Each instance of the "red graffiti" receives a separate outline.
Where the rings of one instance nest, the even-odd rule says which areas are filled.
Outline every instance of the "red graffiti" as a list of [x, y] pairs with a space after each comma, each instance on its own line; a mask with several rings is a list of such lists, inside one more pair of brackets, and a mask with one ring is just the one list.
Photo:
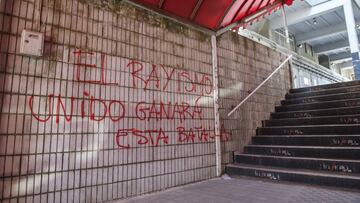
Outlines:
[[231, 132], [227, 132], [224, 126], [224, 124], [222, 124], [221, 127], [220, 131], [220, 135], [215, 135], [218, 136], [219, 136], [221, 141], [230, 141], [231, 139], [232, 134]]
[[[81, 102], [76, 106], [80, 106], [79, 113], [83, 119], [87, 117], [92, 121], [102, 121], [108, 117], [111, 121], [116, 122], [120, 121], [121, 119], [125, 117], [125, 105], [121, 101], [113, 100], [107, 101], [91, 96], [88, 92], [84, 92], [84, 98], [78, 99]], [[45, 118], [41, 118], [40, 115], [37, 115], [34, 110], [34, 96], [29, 97], [29, 107], [31, 111], [32, 116], [37, 120], [44, 123], [48, 121], [52, 117], [50, 116], [55, 116], [56, 123], [59, 123], [61, 117], [64, 117], [66, 123], [72, 120], [74, 114], [78, 112], [74, 112], [75, 102], [75, 98], [73, 97], [70, 98], [70, 107], [66, 109], [66, 102], [68, 99], [64, 98], [59, 94], [58, 96], [50, 95], [47, 98], [48, 107], [48, 112]], [[54, 107], [51, 105], [55, 105], [56, 110], [54, 115], [51, 109]], [[40, 103], [38, 106], [41, 107]]]
[[164, 102], [160, 101], [159, 105], [154, 100], [152, 104], [148, 104], [144, 102], [141, 102], [137, 104], [135, 109], [136, 117], [140, 120], [145, 120], [149, 121], [151, 119], [155, 119], [158, 121], [165, 120], [163, 119], [169, 120], [180, 119], [180, 123], [181, 122], [186, 119], [192, 119], [197, 118], [202, 119], [202, 108], [198, 107], [197, 105], [195, 106], [190, 106], [190, 104], [183, 102], [180, 103], [176, 102], [175, 103], [169, 102], [165, 104]]
[[[33, 104], [34, 96], [30, 96], [29, 100], [29, 104], [28, 102], [30, 109], [31, 113], [36, 120], [40, 122], [46, 122], [51, 118], [52, 112], [52, 102], [51, 104], [52, 99], [54, 96], [55, 95], [52, 94], [48, 95], [48, 106], [45, 106], [45, 109], [46, 107], [48, 108], [48, 112], [45, 118], [45, 119], [40, 118], [40, 116], [37, 116], [33, 110]], [[46, 109], [45, 110], [46, 113]]]
[[[187, 71], [181, 70], [179, 66], [177, 69], [163, 66], [165, 65], [158, 65], [152, 64], [150, 70], [146, 70], [150, 67], [144, 64], [144, 63], [133, 60], [127, 64], [127, 68], [129, 68], [133, 87], [141, 86], [145, 91], [152, 88], [157, 90], [164, 91], [168, 90], [170, 81], [176, 81], [177, 86], [176, 88], [178, 92], [189, 93], [201, 93], [202, 96], [211, 94], [212, 90], [212, 82], [209, 76], [195, 72], [191, 74]], [[75, 60], [74, 66], [76, 67], [74, 77], [75, 81], [93, 84], [110, 85], [120, 85], [119, 81], [113, 82], [107, 82], [105, 76], [105, 70], [106, 58], [104, 54], [101, 55], [101, 64], [99, 69], [95, 63], [82, 62], [82, 57], [95, 57], [95, 52], [90, 52], [78, 50], [74, 52]], [[88, 78], [90, 74], [86, 74], [86, 71], [96, 70], [100, 69], [100, 73], [97, 79]]]
[[119, 148], [129, 148], [133, 146], [128, 143], [129, 138], [135, 138], [137, 144], [140, 145], [149, 145], [155, 147], [159, 146], [159, 144], [169, 144], [169, 138], [165, 133], [162, 128], [158, 129], [141, 131], [142, 130], [132, 129], [124, 129], [118, 130], [117, 135], [116, 133], [115, 139], [116, 143]]
[[[31, 96], [29, 99], [29, 106], [31, 113], [36, 120], [40, 122], [48, 122], [52, 115], [52, 107], [53, 109], [52, 103], [56, 104], [55, 103], [53, 100], [54, 96], [52, 93], [51, 95], [49, 95], [47, 100], [48, 102], [48, 107], [47, 105], [48, 111], [48, 112], [45, 119], [40, 118], [40, 115], [36, 115], [36, 114], [34, 111], [34, 106], [33, 104], [34, 96]], [[74, 99], [75, 98], [71, 97], [71, 108], [70, 113], [67, 114], [66, 111], [65, 107], [64, 102], [61, 97], [61, 95], [60, 94], [57, 98], [55, 115], [56, 117], [56, 123], [59, 123], [60, 115], [60, 109], [62, 110], [64, 117], [66, 121], [70, 121], [72, 118], [73, 109], [74, 103], [73, 105]], [[39, 104], [38, 106], [40, 107], [41, 105]]]
[[[94, 53], [92, 52], [85, 52], [80, 50], [74, 52], [75, 58], [77, 59], [75, 64], [76, 68], [76, 74], [74, 74], [75, 78], [75, 80], [79, 82], [83, 82], [93, 84], [112, 85], [118, 85], [118, 83], [110, 83], [106, 82], [105, 75], [105, 65], [106, 59], [104, 54], [101, 55], [101, 69], [100, 78], [97, 80], [85, 79], [81, 79], [81, 71], [82, 69], [86, 71], [83, 72], [86, 72], [87, 68], [94, 69], [99, 68], [95, 65], [97, 64], [82, 63], [81, 61], [81, 57], [82, 55], [89, 56], [94, 56]], [[82, 77], [86, 78], [86, 76], [84, 76]]]
[[216, 136], [217, 137], [220, 137], [221, 142], [222, 141], [229, 141], [231, 137], [231, 133], [226, 132], [224, 126], [222, 125], [220, 134], [219, 135], [213, 134], [214, 130], [203, 128], [202, 126], [198, 127], [191, 128], [187, 130], [183, 127], [179, 127], [177, 128], [178, 134], [178, 142], [182, 143], [183, 142], [187, 143], [192, 142], [190, 143], [201, 142], [206, 142], [209, 140], [214, 140]]
[[167, 72], [166, 68], [162, 65], [161, 66], [166, 76], [166, 82], [165, 82], [163, 87], [162, 89], [164, 92], [167, 88], [170, 81], [171, 80], [172, 80], [175, 70], [176, 69], [171, 69], [171, 71]]
[[[146, 67], [143, 63], [136, 61], [132, 61], [127, 64], [127, 66], [130, 70], [130, 73], [133, 87], [137, 88], [139, 84], [143, 84], [141, 86], [145, 90], [152, 88], [162, 91], [166, 91], [168, 89], [170, 81], [177, 81], [177, 91], [187, 93], [195, 93], [199, 92], [203, 95], [211, 94], [212, 90], [212, 82], [210, 78], [206, 74], [193, 73], [193, 77], [189, 72], [178, 69], [172, 68], [166, 68], [170, 70], [169, 71], [162, 65], [158, 66], [154, 64], [152, 65], [150, 74], [146, 76]], [[165, 81], [161, 79], [160, 75], [165, 75]]]
[[209, 132], [204, 128], [201, 126], [202, 127], [189, 128], [191, 129], [187, 130], [183, 127], [179, 127], [177, 128], [178, 134], [178, 142], [187, 142], [185, 143], [191, 142], [193, 143], [197, 141], [202, 142], [207, 142], [210, 136], [211, 136]]
[[56, 123], [59, 123], [60, 111], [60, 109], [61, 107], [65, 120], [69, 122], [70, 121], [71, 121], [73, 115], [74, 103], [74, 99], [73, 97], [69, 98], [71, 99], [71, 102], [70, 113], [67, 115], [65, 106], [63, 100], [61, 99], [61, 95], [59, 94], [57, 99], [56, 112]]
[[[141, 146], [145, 145], [155, 147], [159, 146], [160, 144], [165, 145], [169, 145], [169, 137], [162, 128], [150, 130], [140, 130], [134, 128], [130, 129], [119, 129], [115, 137], [115, 141], [118, 147], [122, 149], [126, 149], [134, 147], [134, 144]], [[219, 135], [215, 135], [213, 129], [207, 129], [201, 126], [199, 127], [194, 127], [187, 130], [186, 128], [182, 127], [178, 127], [177, 130], [178, 135], [177, 139], [177, 143], [187, 143], [206, 142], [215, 140], [216, 137], [220, 137], [220, 141], [229, 141], [231, 134], [224, 131], [224, 128]], [[133, 142], [130, 141], [133, 140]]]
[[[213, 141], [220, 136], [220, 141], [229, 141], [231, 138], [231, 133], [227, 133], [222, 125], [220, 135], [215, 134], [213, 129], [208, 129], [203, 126], [203, 112], [204, 108], [199, 105], [200, 99], [211, 94], [213, 90], [212, 81], [210, 77], [204, 73], [184, 71], [180, 66], [174, 68], [161, 65], [143, 63], [132, 60], [124, 67], [129, 73], [128, 77], [130, 82], [127, 86], [131, 89], [135, 88], [145, 90], [167, 91], [176, 94], [181, 93], [186, 96], [191, 95], [188, 99], [197, 94], [197, 98], [194, 103], [174, 99], [169, 102], [166, 102], [160, 98], [152, 101], [138, 101], [135, 106], [130, 109], [131, 115], [134, 115], [138, 122], [147, 121], [179, 120], [175, 124], [180, 124], [177, 128], [175, 125], [175, 132], [177, 137], [173, 140], [177, 143], [170, 143], [168, 132], [161, 128], [141, 130], [135, 128], [123, 129], [119, 129], [116, 133], [115, 138], [115, 142], [118, 147], [122, 149], [126, 149], [138, 146], [148, 146], [155, 147], [168, 144], [208, 142]], [[38, 122], [45, 123], [54, 118], [56, 123], [60, 123], [62, 119], [64, 123], [72, 122], [74, 116], [79, 116], [83, 119], [89, 119], [89, 121], [98, 122], [108, 119], [112, 122], [121, 122], [129, 108], [120, 100], [106, 100], [101, 98], [97, 98], [85, 90], [79, 99], [73, 95], [65, 97], [60, 94], [51, 94], [44, 98], [45, 104], [40, 103], [40, 97], [30, 96], [28, 102], [29, 107], [32, 115]], [[106, 58], [104, 54], [100, 56], [101, 64], [89, 63], [95, 56], [95, 52], [90, 52], [78, 50], [73, 53], [75, 58], [74, 81], [99, 85], [117, 85], [122, 84], [122, 81], [116, 81], [108, 82], [106, 76]], [[193, 119], [198, 125], [198, 127], [187, 127], [183, 126], [183, 122], [188, 119]], [[44, 108], [44, 114], [40, 114], [40, 108]]]

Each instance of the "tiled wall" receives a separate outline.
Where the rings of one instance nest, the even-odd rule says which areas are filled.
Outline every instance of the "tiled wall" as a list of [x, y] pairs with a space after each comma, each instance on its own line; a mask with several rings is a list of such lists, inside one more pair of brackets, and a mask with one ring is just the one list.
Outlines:
[[[207, 38], [203, 39], [194, 31], [188, 30], [186, 35], [172, 32], [167, 29], [123, 12], [116, 13], [74, 0], [0, 0], [0, 89], [1, 93], [0, 140], [0, 201], [8, 202], [98, 202], [134, 196], [215, 177], [215, 155], [212, 87], [211, 43]], [[285, 71], [277, 76], [240, 111], [229, 120], [223, 115], [244, 96], [246, 90], [253, 87], [278, 64], [281, 57], [268, 49], [239, 37], [241, 44], [235, 44], [226, 34], [219, 42], [219, 55], [221, 107], [223, 126], [221, 133], [224, 150], [224, 164], [230, 162], [230, 152], [239, 150], [252, 135], [260, 120], [267, 116], [284, 92], [287, 76]], [[19, 54], [20, 35], [23, 29], [45, 33], [45, 50], [43, 58], [30, 57]]]
[[219, 77], [220, 99], [220, 114], [221, 120], [227, 133], [231, 133], [232, 140], [228, 142], [223, 142], [223, 164], [231, 162], [233, 151], [241, 151], [245, 145], [251, 143], [251, 137], [256, 135], [256, 128], [262, 125], [261, 121], [269, 118], [270, 114], [285, 96], [290, 87], [289, 65], [286, 65], [277, 73], [245, 103], [235, 112], [229, 117], [228, 113], [278, 67], [287, 57], [257, 43], [242, 37], [238, 38], [234, 33], [229, 32], [219, 38], [218, 43], [218, 55]]

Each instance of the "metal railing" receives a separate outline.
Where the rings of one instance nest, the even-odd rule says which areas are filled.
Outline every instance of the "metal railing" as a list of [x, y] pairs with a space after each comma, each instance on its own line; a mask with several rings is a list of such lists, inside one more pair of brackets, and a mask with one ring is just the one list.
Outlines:
[[286, 60], [279, 65], [267, 78], [252, 91], [248, 96], [244, 99], [229, 113], [228, 112], [228, 116], [230, 116], [242, 105], [259, 89], [275, 74], [290, 60], [293, 56], [294, 55], [289, 55]]
[[[309, 71], [316, 73], [333, 82], [340, 82], [347, 81], [348, 79], [322, 66], [307, 58], [300, 55], [293, 51], [290, 52], [293, 56], [293, 62], [297, 62], [298, 61], [302, 63], [302, 64], [306, 64], [306, 70]], [[283, 47], [272, 40], [269, 39], [253, 31], [248, 30], [244, 29], [239, 29], [238, 34], [242, 36], [252, 40], [276, 51], [288, 55], [289, 51], [287, 47]]]

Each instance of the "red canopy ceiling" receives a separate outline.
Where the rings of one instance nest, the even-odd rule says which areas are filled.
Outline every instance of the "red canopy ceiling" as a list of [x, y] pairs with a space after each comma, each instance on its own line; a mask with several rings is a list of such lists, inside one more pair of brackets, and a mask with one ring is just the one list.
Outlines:
[[272, 12], [274, 9], [278, 9], [285, 4], [290, 5], [292, 4], [293, 0], [129, 0], [132, 2], [145, 7], [161, 14], [178, 18], [186, 22], [198, 25], [211, 30], [216, 31], [234, 23], [240, 23], [245, 21], [243, 20], [256, 15], [255, 19]]

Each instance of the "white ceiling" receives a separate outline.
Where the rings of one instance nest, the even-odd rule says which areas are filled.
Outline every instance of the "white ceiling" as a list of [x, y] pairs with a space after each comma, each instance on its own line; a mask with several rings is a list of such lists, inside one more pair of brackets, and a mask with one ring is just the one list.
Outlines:
[[312, 6], [319, 5], [317, 4], [323, 3], [328, 1], [330, 0], [306, 0], [307, 3]]
[[[350, 57], [350, 52], [347, 33], [343, 8], [334, 3], [342, 1], [336, 0], [295, 0], [293, 5], [285, 8], [288, 18], [293, 18], [293, 24], [288, 26], [289, 30], [295, 37], [298, 43], [306, 42], [312, 46], [317, 53], [327, 55], [332, 59], [337, 59], [340, 57]], [[354, 13], [356, 22], [360, 24], [360, 7], [356, 2], [360, 2], [360, 0], [354, 0]], [[281, 11], [267, 17], [272, 22], [278, 22], [282, 17]], [[301, 18], [301, 14], [308, 15], [307, 17]], [[321, 12], [317, 13], [312, 10], [322, 10]], [[304, 19], [298, 23], [299, 19]], [[314, 18], [315, 16], [316, 23], [314, 23]], [[360, 29], [358, 32], [360, 38]], [[278, 28], [275, 25], [274, 28]]]

